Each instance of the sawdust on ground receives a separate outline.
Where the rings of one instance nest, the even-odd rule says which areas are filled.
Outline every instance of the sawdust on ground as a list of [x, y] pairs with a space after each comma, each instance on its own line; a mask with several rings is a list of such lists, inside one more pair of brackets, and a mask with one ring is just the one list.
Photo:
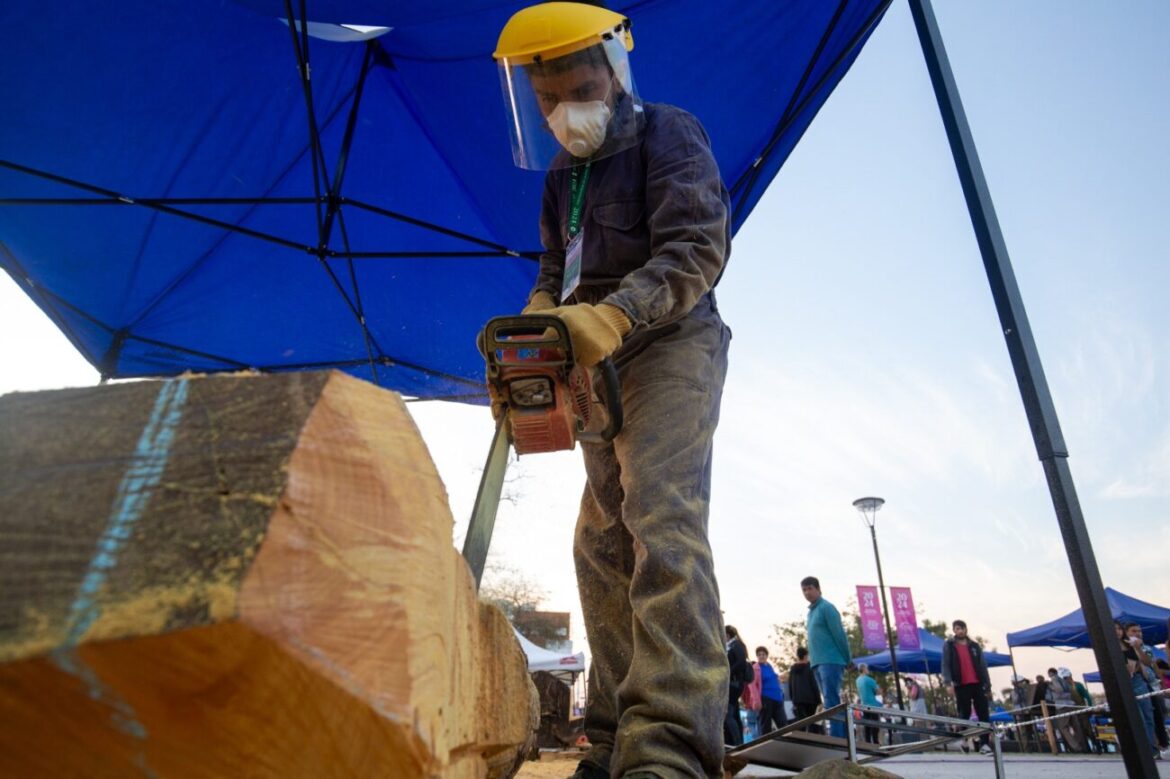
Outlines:
[[571, 750], [558, 752], [542, 752], [540, 761], [525, 761], [514, 779], [566, 779], [571, 776], [576, 769], [577, 763], [585, 753], [582, 751]]

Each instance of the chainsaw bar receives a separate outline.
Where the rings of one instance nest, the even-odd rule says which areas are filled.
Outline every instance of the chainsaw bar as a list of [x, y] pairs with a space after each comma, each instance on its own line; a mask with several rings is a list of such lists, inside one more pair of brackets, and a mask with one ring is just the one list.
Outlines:
[[498, 422], [489, 453], [485, 464], [467, 532], [462, 553], [470, 568], [478, 590], [484, 570], [503, 488], [508, 463], [510, 446], [506, 428], [506, 415], [502, 415]]

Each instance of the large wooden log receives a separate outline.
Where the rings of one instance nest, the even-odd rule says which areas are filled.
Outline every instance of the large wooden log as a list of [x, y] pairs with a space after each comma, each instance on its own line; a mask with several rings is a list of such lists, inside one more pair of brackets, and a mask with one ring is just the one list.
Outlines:
[[414, 423], [398, 396], [338, 373], [190, 378], [0, 397], [0, 723], [0, 776], [263, 776], [510, 777], [533, 734], [539, 714], [522, 652], [501, 612], [477, 600], [469, 571], [451, 544], [452, 521], [443, 487]]

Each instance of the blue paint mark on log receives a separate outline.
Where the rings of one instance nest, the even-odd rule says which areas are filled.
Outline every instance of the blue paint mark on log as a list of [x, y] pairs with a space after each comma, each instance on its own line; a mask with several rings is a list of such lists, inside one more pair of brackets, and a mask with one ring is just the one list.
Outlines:
[[165, 469], [188, 394], [188, 380], [181, 379], [163, 382], [150, 417], [139, 438], [134, 456], [120, 483], [106, 528], [98, 542], [96, 551], [70, 610], [67, 633], [63, 645], [67, 647], [75, 647], [101, 612], [94, 598], [104, 583], [108, 572], [116, 566], [118, 554], [124, 542], [130, 538], [133, 526], [147, 505]]
[[[163, 382], [150, 417], [139, 438], [133, 458], [120, 483], [105, 530], [98, 540], [94, 554], [71, 607], [64, 640], [53, 653], [53, 659], [59, 668], [84, 682], [90, 699], [104, 702], [113, 709], [112, 721], [117, 729], [142, 742], [147, 738], [147, 730], [137, 719], [133, 707], [105, 684], [93, 670], [80, 660], [76, 647], [100, 614], [100, 608], [95, 599], [105, 582], [108, 572], [115, 568], [122, 546], [132, 535], [133, 526], [149, 503], [165, 469], [188, 395], [188, 380], [180, 379]], [[141, 752], [136, 761], [152, 776]]]

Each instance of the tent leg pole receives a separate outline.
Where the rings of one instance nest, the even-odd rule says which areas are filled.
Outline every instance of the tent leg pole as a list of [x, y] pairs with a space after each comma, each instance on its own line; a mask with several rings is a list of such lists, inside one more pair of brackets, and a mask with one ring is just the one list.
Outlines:
[[1044, 469], [1075, 584], [1114, 721], [1128, 777], [1157, 777], [1153, 754], [1126, 674], [1119, 643], [1114, 636], [1111, 614], [1069, 467], [1067, 450], [1036, 345], [1006, 247], [930, 0], [908, 0], [962, 187], [1037, 451]]

